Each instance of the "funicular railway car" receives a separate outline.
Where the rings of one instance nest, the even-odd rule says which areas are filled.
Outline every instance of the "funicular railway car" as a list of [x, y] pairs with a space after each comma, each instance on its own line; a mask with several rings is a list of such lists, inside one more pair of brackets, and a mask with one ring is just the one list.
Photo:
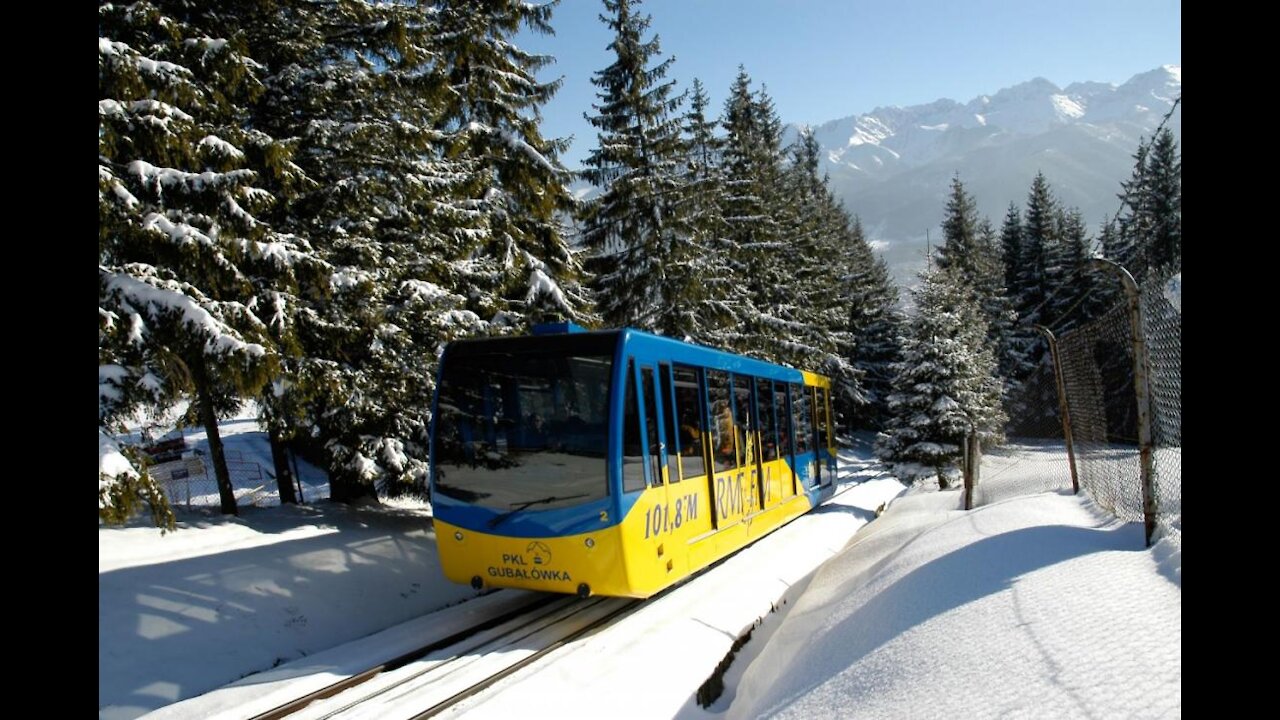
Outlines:
[[835, 466], [828, 379], [818, 375], [631, 329], [587, 332], [565, 324], [535, 329], [535, 335], [459, 341], [446, 346], [433, 411], [431, 492], [441, 561], [447, 578], [476, 588], [509, 587], [586, 595], [646, 597], [732, 553], [816, 506], [832, 494]]

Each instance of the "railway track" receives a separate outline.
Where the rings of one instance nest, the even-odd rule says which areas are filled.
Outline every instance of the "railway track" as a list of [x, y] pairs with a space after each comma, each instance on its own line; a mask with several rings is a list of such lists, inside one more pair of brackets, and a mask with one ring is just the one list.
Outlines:
[[[571, 596], [541, 595], [524, 605], [499, 614], [415, 650], [324, 687], [256, 716], [252, 720], [322, 720], [333, 718], [426, 718], [443, 712], [539, 660], [563, 646], [604, 627], [635, 609], [640, 600], [596, 597], [581, 599]], [[854, 487], [847, 472], [841, 473], [839, 495]]]
[[589, 634], [633, 610], [639, 601], [615, 598], [580, 598], [551, 595], [537, 598], [532, 604], [496, 617], [282, 705], [260, 715], [253, 720], [274, 720], [287, 717], [297, 720], [320, 720], [330, 718], [424, 718], [433, 716], [478, 693], [563, 646]]

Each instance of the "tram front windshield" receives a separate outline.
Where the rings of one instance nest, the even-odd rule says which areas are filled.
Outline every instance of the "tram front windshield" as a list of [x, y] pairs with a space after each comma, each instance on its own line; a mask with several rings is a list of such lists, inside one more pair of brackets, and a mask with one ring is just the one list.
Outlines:
[[495, 352], [470, 352], [455, 358], [446, 355], [439, 393], [436, 445], [435, 492], [454, 499], [504, 512], [525, 509], [535, 511], [582, 504], [607, 496], [608, 399], [612, 357], [548, 352]]

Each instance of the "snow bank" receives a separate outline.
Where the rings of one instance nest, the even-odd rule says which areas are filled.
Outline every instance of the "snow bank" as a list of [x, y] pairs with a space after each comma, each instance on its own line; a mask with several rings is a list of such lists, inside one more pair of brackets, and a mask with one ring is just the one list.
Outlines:
[[963, 513], [957, 492], [905, 495], [821, 570], [785, 621], [743, 676], [727, 717], [999, 717], [1011, 716], [1147, 717], [1181, 715], [1181, 600], [1179, 555], [1176, 582], [1169, 576], [1169, 560], [1144, 549], [1141, 525], [1121, 523], [1103, 514], [1085, 498], [1055, 494], [1028, 495]]

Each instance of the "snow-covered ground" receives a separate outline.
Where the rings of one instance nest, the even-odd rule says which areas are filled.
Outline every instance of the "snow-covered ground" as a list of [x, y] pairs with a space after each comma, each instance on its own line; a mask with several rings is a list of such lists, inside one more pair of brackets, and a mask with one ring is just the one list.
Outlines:
[[905, 495], [825, 566], [738, 683], [728, 717], [1105, 717], [1168, 717], [1181, 715], [1181, 610], [1180, 551], [1145, 550], [1141, 525], [1118, 522], [1084, 498], [1055, 493], [1019, 497], [964, 512], [957, 492]]
[[[1057, 493], [1016, 497], [963, 513], [957, 492], [909, 494], [894, 500], [883, 517], [871, 524], [875, 509], [901, 492], [901, 485], [881, 474], [864, 443], [842, 459], [843, 493], [830, 503], [645, 606], [615, 626], [552, 654], [553, 663], [518, 673], [457, 709], [472, 717], [685, 717], [994, 715], [1180, 715], [1180, 549], [1143, 550], [1140, 526], [1116, 522], [1085, 499]], [[159, 714], [167, 718], [238, 717], [292, 688], [329, 681], [401, 652], [437, 625], [463, 626], [471, 609], [501, 601], [506, 591], [467, 602], [476, 593], [445, 581], [438, 569], [428, 507], [352, 508], [324, 505], [246, 509], [240, 519], [185, 513], [175, 534], [144, 528], [100, 529], [99, 620], [99, 717], [131, 718], [189, 697]], [[694, 697], [736, 638], [755, 628], [725, 677], [726, 694], [707, 710]], [[246, 430], [234, 441], [265, 446], [262, 436]], [[403, 708], [382, 707], [373, 715], [390, 717]], [[241, 678], [238, 686], [199, 696]], [[822, 559], [834, 556], [815, 576], [812, 571]]]
[[177, 531], [163, 536], [151, 528], [101, 529], [99, 533], [99, 702], [101, 718], [128, 718], [203, 693], [245, 676], [362, 637], [475, 595], [472, 589], [447, 582], [439, 568], [430, 519], [422, 509], [355, 509], [327, 503], [315, 506], [244, 509], [240, 518], [213, 516], [200, 520], [186, 516]]

